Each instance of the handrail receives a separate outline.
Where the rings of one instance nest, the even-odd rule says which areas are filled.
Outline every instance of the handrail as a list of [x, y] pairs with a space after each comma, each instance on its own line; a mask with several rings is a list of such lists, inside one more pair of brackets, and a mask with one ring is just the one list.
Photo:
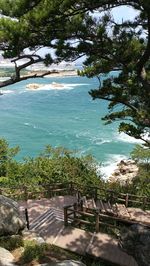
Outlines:
[[[75, 203], [76, 204], [65, 206], [64, 209], [64, 225], [67, 226], [68, 226], [69, 220], [72, 220], [74, 222], [78, 222], [83, 224], [95, 226], [95, 228], [94, 228], [96, 232], [99, 232], [99, 224], [101, 223], [99, 219], [99, 211], [95, 210], [95, 212], [93, 209], [93, 213], [85, 212], [79, 209], [78, 208], [77, 204]], [[93, 217], [93, 218], [95, 222], [95, 223], [88, 221], [82, 218], [82, 219], [77, 216], [79, 214], [85, 217]], [[70, 211], [72, 212], [69, 212]]]
[[82, 185], [80, 185], [74, 182], [57, 182], [53, 183], [46, 183], [34, 185], [34, 189], [31, 185], [17, 186], [1, 186], [0, 190], [0, 194], [4, 194], [3, 195], [7, 194], [7, 190], [11, 190], [16, 190], [16, 195], [14, 191], [13, 192], [12, 196], [18, 196], [17, 190], [21, 190], [20, 191], [21, 195], [23, 196], [25, 200], [29, 199], [31, 196], [35, 196], [42, 193], [47, 193], [49, 197], [53, 196], [54, 194], [67, 191], [72, 194], [76, 192], [77, 193], [82, 195], [83, 194], [87, 196], [92, 194], [93, 198], [96, 200], [102, 196], [107, 197], [109, 197], [110, 202], [111, 201], [119, 201], [124, 202], [125, 206], [128, 207], [130, 203], [137, 204], [142, 204], [143, 207], [150, 206], [150, 198], [147, 197], [143, 195], [143, 196], [136, 195], [128, 193], [123, 193], [117, 192], [114, 190], [103, 188], [96, 186], [91, 186], [87, 187]]
[[[147, 227], [150, 228], [150, 224], [146, 221], [140, 220], [142, 221], [136, 221], [138, 220], [131, 218], [127, 218], [125, 215], [124, 217], [120, 215], [109, 215], [108, 213], [104, 213], [99, 209], [85, 208], [85, 211], [82, 205], [80, 204], [74, 203], [76, 204], [69, 205], [64, 207], [64, 225], [67, 226], [68, 226], [70, 220], [71, 221], [76, 225], [76, 221], [79, 226], [82, 224], [89, 225], [91, 225], [93, 229], [96, 233], [99, 232], [100, 228], [100, 225], [103, 225], [109, 227], [118, 228], [118, 223], [124, 223], [129, 225], [138, 223]], [[90, 218], [90, 220], [85, 220], [88, 218]], [[92, 217], [92, 221], [91, 219]], [[117, 221], [117, 225], [116, 223]]]

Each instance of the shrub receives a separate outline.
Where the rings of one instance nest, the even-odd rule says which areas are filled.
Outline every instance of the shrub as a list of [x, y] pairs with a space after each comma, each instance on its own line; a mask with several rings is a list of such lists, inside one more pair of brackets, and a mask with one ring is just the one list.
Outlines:
[[3, 237], [0, 237], [0, 246], [10, 251], [11, 251], [22, 246], [24, 246], [24, 244], [23, 240], [21, 236], [8, 236]]
[[22, 263], [28, 263], [35, 259], [38, 260], [42, 259], [45, 255], [46, 250], [48, 249], [48, 245], [44, 243], [39, 245], [40, 244], [38, 244], [33, 241], [28, 241], [25, 246], [25, 249], [21, 259]]

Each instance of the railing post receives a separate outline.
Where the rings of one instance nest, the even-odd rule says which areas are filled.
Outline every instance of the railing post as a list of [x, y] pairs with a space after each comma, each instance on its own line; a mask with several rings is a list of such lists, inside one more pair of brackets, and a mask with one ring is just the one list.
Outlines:
[[68, 215], [67, 211], [68, 209], [66, 205], [64, 208], [64, 225], [67, 226], [68, 226]]
[[71, 180], [70, 185], [70, 192], [72, 196], [73, 193], [73, 182]]
[[127, 192], [125, 199], [125, 206], [128, 207], [129, 196]]
[[25, 215], [27, 228], [29, 231], [30, 224], [29, 226], [29, 221], [28, 210], [29, 209], [25, 208]]
[[73, 206], [74, 210], [73, 216], [74, 214], [74, 219], [76, 219], [76, 214], [77, 208], [77, 204], [76, 202]]
[[24, 193], [26, 203], [28, 199], [28, 193], [27, 188], [28, 187], [24, 186]]
[[97, 201], [97, 193], [98, 195], [97, 191], [97, 187], [95, 187], [95, 191], [94, 200]]
[[99, 231], [99, 211], [96, 211], [95, 216], [96, 219], [95, 230], [97, 234]]
[[147, 197], [145, 197], [147, 196], [143, 197], [143, 209], [147, 208], [146, 207]]
[[113, 204], [114, 202], [114, 193], [111, 189], [110, 194], [110, 204]]

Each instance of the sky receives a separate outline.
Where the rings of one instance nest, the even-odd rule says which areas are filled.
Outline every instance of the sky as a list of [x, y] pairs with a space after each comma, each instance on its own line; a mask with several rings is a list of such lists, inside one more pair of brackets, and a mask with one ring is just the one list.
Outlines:
[[[126, 20], [130, 19], [133, 20], [136, 16], [138, 13], [131, 7], [125, 6], [121, 6], [123, 7], [119, 7], [113, 8], [112, 13], [117, 23], [118, 22], [122, 22], [122, 20]], [[39, 50], [37, 54], [41, 55], [42, 56], [43, 56], [48, 53], [50, 52], [52, 55], [53, 56], [54, 56], [54, 52], [51, 50], [53, 49], [43, 48]], [[76, 64], [81, 64], [83, 61], [83, 59], [80, 59], [76, 61]], [[98, 12], [97, 11], [97, 16], [99, 16]], [[28, 52], [28, 48], [26, 51]]]
[[[136, 16], [139, 13], [137, 12], [131, 7], [125, 6], [121, 6], [123, 7], [118, 7], [113, 9], [112, 12], [113, 15], [115, 20], [117, 21], [115, 22], [122, 22], [122, 20], [126, 20], [130, 19], [133, 20]], [[44, 48], [39, 51], [39, 54], [43, 56], [44, 54], [49, 52], [50, 50], [51, 49]], [[82, 63], [82, 61], [84, 60], [80, 59], [75, 62], [77, 63]], [[97, 14], [98, 16], [98, 11]]]
[[123, 6], [121, 7], [114, 8], [112, 12], [114, 17], [117, 22], [121, 22], [122, 20], [123, 18], [123, 20], [134, 19], [138, 13], [139, 12], [135, 11], [136, 10], [131, 7]]

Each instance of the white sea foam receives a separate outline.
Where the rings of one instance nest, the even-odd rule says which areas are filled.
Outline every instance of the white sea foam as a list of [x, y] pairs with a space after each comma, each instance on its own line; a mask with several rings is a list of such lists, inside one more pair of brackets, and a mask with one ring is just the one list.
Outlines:
[[4, 94], [9, 94], [15, 92], [11, 90], [1, 90], [1, 93]]
[[90, 84], [84, 83], [74, 83], [68, 84], [69, 83], [63, 85], [67, 85], [71, 87], [82, 86], [86, 86]]
[[[47, 90], [45, 91], [54, 90], [70, 90], [75, 89], [73, 88], [79, 86], [84, 85], [82, 86], [87, 85], [89, 84], [76, 83], [78, 84], [59, 83], [51, 82], [53, 83], [47, 84], [39, 84], [39, 87], [38, 88], [34, 88], [34, 86], [32, 89], [32, 84], [27, 85], [27, 90], [30, 91], [28, 90], [35, 91], [41, 91], [41, 90], [43, 91]], [[31, 87], [28, 86], [31, 85]]]
[[25, 122], [24, 124], [25, 126], [29, 126], [35, 129], [39, 128], [37, 126], [33, 124], [33, 125], [29, 123]]
[[127, 156], [123, 155], [116, 154], [114, 155], [115, 154], [110, 154], [108, 160], [109, 161], [107, 161], [100, 166], [100, 171], [102, 174], [104, 178], [104, 179], [108, 179], [117, 167], [117, 164], [122, 160], [126, 160], [128, 159]]
[[93, 138], [92, 143], [93, 141], [93, 144], [97, 145], [101, 145], [106, 143], [110, 143], [111, 141], [111, 140], [100, 138]]
[[92, 139], [89, 131], [82, 131], [78, 133], [76, 133], [76, 138], [87, 138], [91, 140]]
[[123, 142], [134, 143], [143, 143], [143, 141], [139, 139], [134, 139], [136, 138], [131, 137], [126, 134], [122, 132], [117, 135], [117, 140], [119, 140]]

